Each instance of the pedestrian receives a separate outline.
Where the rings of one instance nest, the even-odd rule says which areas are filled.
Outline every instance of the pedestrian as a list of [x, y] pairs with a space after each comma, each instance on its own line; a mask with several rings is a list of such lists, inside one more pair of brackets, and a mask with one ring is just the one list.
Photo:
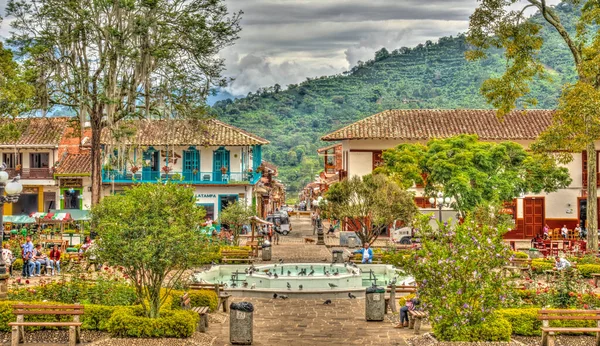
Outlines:
[[50, 260], [52, 265], [52, 274], [50, 275], [54, 276], [56, 272], [59, 276], [60, 274], [60, 263], [61, 253], [56, 244], [55, 244], [49, 255]]
[[569, 261], [564, 258], [560, 258], [559, 256], [555, 256], [555, 269], [559, 271], [564, 270], [568, 270], [570, 267], [571, 269], [571, 264]]
[[327, 235], [331, 235], [333, 236], [335, 235], [335, 231], [334, 227], [332, 223], [330, 223], [328, 230]]
[[372, 249], [370, 249], [370, 244], [367, 242], [366, 241], [363, 245], [362, 254], [362, 264], [368, 263], [370, 264], [372, 263], [373, 253]]
[[29, 279], [33, 274], [34, 265], [32, 261], [33, 252], [34, 248], [31, 240], [31, 236], [26, 236], [26, 242], [22, 246], [22, 253], [23, 265], [22, 276]]

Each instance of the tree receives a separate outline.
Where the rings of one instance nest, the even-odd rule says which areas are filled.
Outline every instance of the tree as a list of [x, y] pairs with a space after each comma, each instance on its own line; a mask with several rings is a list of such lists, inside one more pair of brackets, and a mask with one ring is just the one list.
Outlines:
[[[400, 259], [399, 266], [416, 280], [421, 302], [429, 313], [435, 334], [440, 340], [459, 341], [508, 341], [503, 338], [510, 338], [510, 327], [504, 328], [509, 332], [502, 334], [486, 333], [485, 325], [509, 324], [505, 321], [499, 320], [493, 321], [493, 310], [498, 308], [507, 290], [506, 279], [498, 275], [499, 270], [505, 265], [510, 255], [509, 249], [503, 239], [503, 235], [509, 229], [501, 222], [490, 222], [489, 216], [482, 220], [468, 215], [464, 223], [452, 224], [439, 223], [437, 228], [432, 228], [428, 215], [421, 215], [414, 224], [421, 241], [421, 248]], [[504, 329], [497, 326], [498, 331]]]
[[3, 42], [0, 42], [0, 116], [12, 119], [30, 110], [33, 104], [35, 91], [33, 86], [27, 81], [27, 71], [25, 67], [19, 65], [13, 58], [13, 53], [9, 50], [4, 48]]
[[[575, 32], [569, 32], [568, 28], [571, 23], [564, 23], [556, 8], [547, 5], [545, 0], [482, 0], [480, 5], [471, 16], [468, 40], [474, 46], [474, 50], [468, 53], [467, 57], [474, 60], [486, 58], [488, 48], [503, 48], [507, 64], [506, 70], [502, 76], [485, 81], [481, 89], [484, 95], [493, 106], [498, 108], [498, 115], [502, 116], [512, 109], [518, 106], [528, 107], [537, 104], [537, 100], [530, 95], [530, 83], [537, 81], [547, 79], [549, 75], [539, 53], [545, 43], [540, 34], [541, 25], [525, 18], [525, 11], [529, 8], [537, 9], [540, 13], [542, 22], [557, 33], [568, 48], [572, 59], [572, 65], [577, 75], [577, 82], [565, 84], [552, 124], [542, 135], [536, 149], [541, 150], [559, 152], [559, 157], [564, 162], [572, 161], [572, 155], [568, 153], [587, 151], [587, 172], [596, 172], [596, 155], [595, 140], [600, 137], [600, 108], [598, 102], [600, 98], [600, 51], [600, 28], [597, 24], [600, 20], [600, 5], [599, 1], [576, 0], [566, 0], [560, 6], [572, 6], [580, 8], [580, 16], [576, 16]], [[596, 174], [587, 174], [587, 196], [588, 248], [598, 252], [597, 187]]]
[[325, 195], [326, 202], [321, 206], [326, 214], [337, 219], [357, 222], [361, 227], [356, 233], [362, 242], [372, 244], [377, 238], [381, 232], [386, 230], [389, 225], [398, 220], [408, 224], [412, 222], [414, 216], [418, 211], [414, 201], [414, 195], [400, 187], [383, 175], [368, 175], [361, 177], [355, 176], [332, 185]]
[[[107, 196], [98, 204], [92, 208], [92, 222], [96, 224], [99, 238], [97, 250], [99, 258], [108, 265], [124, 267], [123, 272], [128, 275], [135, 288], [138, 299], [148, 317], [154, 318], [159, 316], [160, 308], [165, 301], [170, 291], [179, 281], [185, 271], [202, 263], [205, 254], [210, 248], [208, 240], [204, 238], [198, 230], [199, 224], [204, 220], [205, 210], [195, 205], [194, 190], [175, 183], [168, 182], [163, 184], [139, 184], [119, 195]], [[161, 288], [168, 291], [161, 295]]]
[[237, 246], [239, 243], [239, 236], [241, 232], [244, 225], [249, 225], [249, 219], [256, 214], [248, 205], [242, 201], [236, 201], [236, 202], [228, 206], [223, 210], [221, 212], [219, 217], [221, 224], [226, 224], [233, 231], [234, 235], [234, 244]]
[[454, 206], [464, 217], [468, 211], [474, 211], [477, 206], [495, 204], [510, 201], [524, 193], [552, 192], [566, 187], [572, 182], [567, 168], [558, 166], [552, 158], [527, 152], [521, 145], [513, 142], [496, 143], [479, 141], [477, 135], [460, 135], [452, 138], [430, 140], [426, 145], [416, 144], [402, 144], [393, 149], [385, 151], [383, 155], [385, 164], [379, 170], [389, 175], [402, 186], [407, 188], [417, 184], [424, 184], [425, 195], [434, 195], [440, 191], [455, 198]]
[[92, 166], [92, 203], [96, 204], [100, 198], [101, 176], [101, 155], [100, 140], [102, 131], [107, 128], [114, 129], [120, 120], [147, 117], [171, 118], [176, 117], [204, 118], [205, 99], [212, 88], [224, 86], [225, 80], [220, 77], [224, 62], [216, 54], [236, 39], [239, 31], [240, 14], [228, 15], [227, 9], [221, 0], [141, 0], [117, 1], [9, 0], [6, 10], [7, 17], [15, 17], [11, 24], [14, 31], [10, 41], [31, 64], [37, 75], [36, 81], [39, 92], [39, 106], [43, 112], [56, 105], [71, 108], [77, 112], [82, 126], [85, 121], [90, 120], [92, 135], [91, 144]]

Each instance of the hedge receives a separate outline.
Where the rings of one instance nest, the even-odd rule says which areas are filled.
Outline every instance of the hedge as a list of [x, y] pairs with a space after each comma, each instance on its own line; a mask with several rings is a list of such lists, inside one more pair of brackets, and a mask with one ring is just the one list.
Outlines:
[[442, 321], [433, 325], [434, 335], [440, 340], [447, 341], [465, 341], [469, 342], [486, 341], [492, 342], [497, 341], [510, 341], [512, 330], [511, 323], [497, 314], [493, 314], [485, 321], [479, 324], [471, 326], [464, 326], [460, 328], [456, 328], [452, 323], [451, 319], [447, 321]]
[[512, 251], [512, 256], [513, 254], [515, 258], [524, 259], [525, 259], [529, 258], [528, 254], [524, 253], [525, 252], [516, 251]]
[[554, 261], [550, 261], [542, 259], [533, 259], [532, 261], [531, 268], [533, 272], [540, 274], [540, 273], [544, 273], [545, 270], [552, 270], [555, 266]]
[[592, 278], [591, 274], [596, 273], [600, 273], [600, 265], [594, 264], [583, 264], [579, 265], [578, 263], [577, 268], [577, 269], [584, 278]]
[[141, 307], [121, 307], [114, 312], [107, 323], [108, 330], [114, 337], [128, 337], [145, 338], [164, 337], [183, 338], [190, 337], [194, 332], [198, 323], [199, 318], [198, 314], [190, 311], [180, 310], [162, 310], [159, 318], [150, 318], [143, 316], [143, 311]]
[[[514, 335], [531, 336], [541, 336], [541, 331], [542, 321], [538, 320], [538, 312], [541, 308], [516, 308], [512, 309], [501, 309], [496, 312], [512, 325], [512, 331]], [[596, 327], [597, 320], [550, 320], [550, 327]]]
[[[213, 290], [191, 290], [187, 292], [190, 298], [190, 302], [191, 306], [196, 307], [202, 307], [206, 306], [209, 307], [211, 312], [214, 312], [217, 308], [218, 302], [218, 298], [216, 294]], [[172, 310], [180, 309], [180, 298], [185, 293], [182, 291], [175, 291], [175, 290], [171, 292], [172, 301], [170, 306]], [[165, 306], [169, 306], [166, 303]]]

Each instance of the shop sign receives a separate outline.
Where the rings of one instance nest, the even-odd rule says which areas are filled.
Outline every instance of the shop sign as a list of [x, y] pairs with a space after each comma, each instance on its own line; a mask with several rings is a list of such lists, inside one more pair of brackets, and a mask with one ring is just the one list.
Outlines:
[[197, 198], [216, 198], [216, 194], [199, 194], [198, 193]]

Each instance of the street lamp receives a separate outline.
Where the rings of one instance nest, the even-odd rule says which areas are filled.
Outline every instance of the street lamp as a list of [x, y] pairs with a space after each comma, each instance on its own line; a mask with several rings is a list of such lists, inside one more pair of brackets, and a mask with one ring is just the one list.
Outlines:
[[[22, 192], [23, 188], [22, 184], [19, 182], [20, 176], [18, 175], [11, 180], [6, 170], [7, 166], [3, 163], [0, 167], [0, 250], [3, 249], [4, 228], [3, 221], [3, 205], [6, 203], [13, 203], [17, 202], [20, 193]], [[0, 258], [0, 299], [6, 299], [7, 295], [7, 283], [8, 275], [6, 272], [6, 264], [2, 255]], [[6, 195], [3, 193], [6, 192]]]
[[442, 222], [442, 210], [443, 206], [449, 206], [450, 202], [451, 202], [452, 198], [448, 196], [444, 196], [442, 192], [438, 192], [436, 198], [432, 197], [428, 198], [431, 205], [435, 205], [433, 204], [437, 202], [437, 204], [439, 212], [439, 221]]

